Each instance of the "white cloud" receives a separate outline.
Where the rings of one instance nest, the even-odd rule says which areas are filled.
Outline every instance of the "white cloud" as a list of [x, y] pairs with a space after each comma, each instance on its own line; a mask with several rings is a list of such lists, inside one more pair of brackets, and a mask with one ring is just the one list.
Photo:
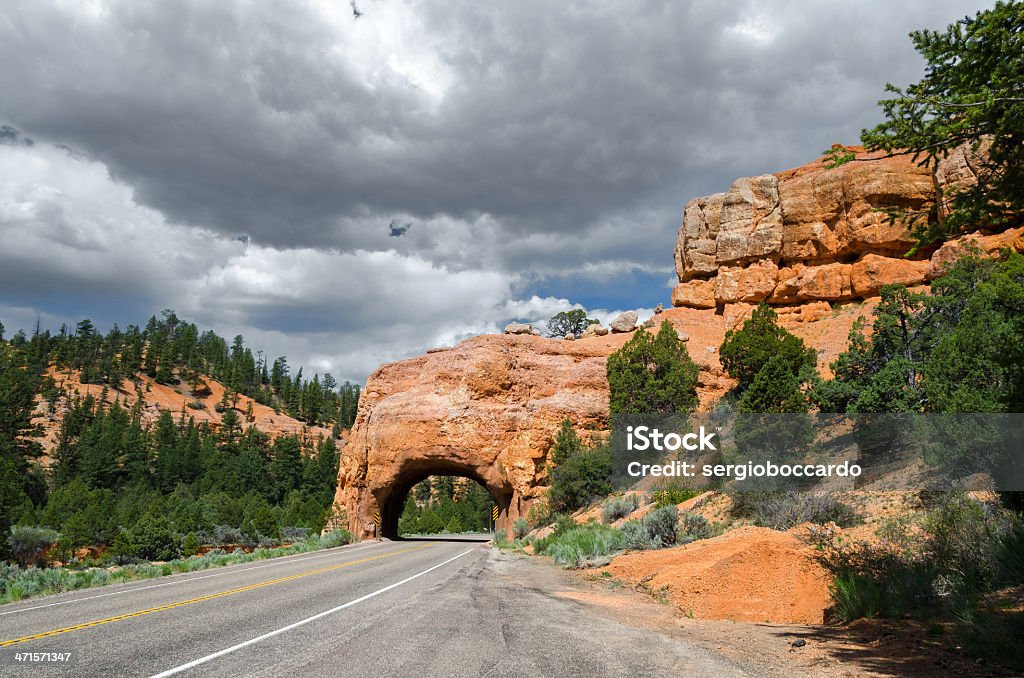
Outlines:
[[[401, 253], [394, 250], [341, 252], [308, 248], [276, 249], [172, 223], [155, 211], [135, 204], [129, 188], [113, 180], [102, 163], [74, 156], [61, 149], [38, 144], [31, 147], [0, 144], [0, 237], [6, 246], [0, 251], [0, 281], [13, 296], [38, 303], [0, 306], [9, 335], [42, 312], [44, 326], [52, 327], [88, 315], [88, 310], [66, 318], [44, 312], [46, 296], [113, 298], [133, 294], [149, 313], [167, 307], [227, 337], [242, 333], [251, 347], [264, 349], [271, 355], [288, 355], [292, 366], [305, 365], [308, 371], [330, 371], [337, 377], [362, 381], [379, 363], [413, 355], [433, 346], [448, 345], [482, 332], [498, 332], [506, 320], [525, 318], [538, 322], [572, 306], [568, 300], [552, 298], [517, 299], [512, 292], [520, 281], [506, 272], [465, 267], [457, 270], [431, 262], [415, 253]], [[129, 317], [115, 305], [100, 321], [144, 323], [145, 317]]]

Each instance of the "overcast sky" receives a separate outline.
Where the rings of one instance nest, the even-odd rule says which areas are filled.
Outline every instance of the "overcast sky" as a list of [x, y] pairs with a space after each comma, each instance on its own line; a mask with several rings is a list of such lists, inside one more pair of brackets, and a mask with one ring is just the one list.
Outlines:
[[377, 365], [498, 328], [513, 319], [538, 321], [576, 304], [600, 316], [669, 302], [675, 238], [684, 204], [694, 196], [725, 190], [734, 178], [802, 165], [836, 142], [855, 143], [861, 128], [876, 123], [885, 81], [903, 85], [921, 78], [923, 63], [906, 38], [910, 29], [942, 27], [984, 6], [964, 0], [871, 0], [611, 2], [357, 0], [359, 19], [346, 0], [274, 1], [0, 0], [0, 124], [17, 129], [0, 134], [0, 317], [9, 331], [91, 318], [102, 327], [140, 323], [165, 308], [228, 337], [241, 332], [251, 347], [287, 355], [292, 365], [362, 382]]

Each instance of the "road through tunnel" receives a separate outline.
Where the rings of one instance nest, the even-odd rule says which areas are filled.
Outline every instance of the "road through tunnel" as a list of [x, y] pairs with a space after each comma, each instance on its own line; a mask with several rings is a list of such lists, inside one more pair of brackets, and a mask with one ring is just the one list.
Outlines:
[[[510, 485], [486, 476], [491, 474], [451, 460], [431, 460], [427, 463], [410, 464], [395, 475], [391, 483], [376, 490], [373, 494], [380, 509], [380, 536], [393, 539], [402, 537], [399, 527], [408, 497], [417, 486], [422, 490], [424, 480], [433, 479], [435, 497], [423, 498], [429, 510], [441, 512], [448, 497], [444, 478], [465, 478], [470, 481], [450, 498], [453, 504], [478, 498], [473, 491], [474, 485], [482, 488], [490, 499], [483, 505], [473, 507], [483, 513], [480, 520], [471, 521], [461, 516], [457, 522], [464, 528], [483, 526], [490, 527], [490, 514], [493, 506], [498, 508], [498, 528], [504, 527], [514, 492]], [[446, 524], [426, 531], [436, 533], [449, 528], [448, 522], [453, 509], [449, 505], [447, 513], [442, 513], [437, 518]]]

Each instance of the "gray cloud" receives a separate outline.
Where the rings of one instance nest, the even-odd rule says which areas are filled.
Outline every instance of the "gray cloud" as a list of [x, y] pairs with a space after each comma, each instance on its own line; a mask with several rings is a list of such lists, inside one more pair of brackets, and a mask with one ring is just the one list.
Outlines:
[[36, 136], [63, 141], [106, 162], [114, 174], [134, 186], [137, 199], [176, 220], [229, 233], [242, 231], [267, 244], [353, 246], [349, 220], [370, 213], [401, 211], [420, 218], [493, 216], [512, 234], [556, 231], [580, 234], [600, 215], [645, 204], [669, 182], [698, 185], [693, 173], [712, 172], [717, 186], [744, 169], [800, 162], [838, 138], [851, 140], [859, 124], [870, 120], [883, 79], [906, 80], [920, 69], [903, 34], [912, 27], [943, 24], [966, 9], [963, 0], [925, 3], [702, 3], [587, 3], [552, 7], [550, 3], [373, 3], [357, 23], [345, 7], [325, 16], [322, 3], [106, 3], [100, 16], [87, 16], [87, 5], [25, 5], [0, 30], [4, 91], [20, 93], [0, 105], [5, 118]]
[[[724, 189], [734, 177], [800, 165], [834, 142], [853, 142], [860, 128], [875, 122], [883, 83], [916, 81], [923, 67], [905, 35], [910, 29], [943, 26], [978, 7], [965, 0], [903, 2], [677, 2], [498, 3], [379, 0], [361, 3], [358, 22], [347, 3], [207, 1], [148, 3], [97, 0], [89, 3], [25, 2], [7, 10], [0, 26], [0, 119], [36, 141], [35, 147], [0, 145], [8, 160], [0, 177], [0, 228], [6, 245], [0, 255], [0, 305], [46, 311], [54, 298], [115, 299], [128, 293], [159, 308], [175, 302], [212, 321], [266, 334], [286, 328], [313, 361], [337, 363], [354, 351], [331, 348], [332, 341], [383, 343], [355, 360], [360, 365], [493, 326], [537, 281], [591, 281], [597, 290], [635, 272], [667, 277], [682, 205], [692, 196]], [[387, 311], [411, 314], [408, 330]], [[290, 266], [317, 280], [290, 280]], [[59, 156], [58, 143], [78, 154]]]

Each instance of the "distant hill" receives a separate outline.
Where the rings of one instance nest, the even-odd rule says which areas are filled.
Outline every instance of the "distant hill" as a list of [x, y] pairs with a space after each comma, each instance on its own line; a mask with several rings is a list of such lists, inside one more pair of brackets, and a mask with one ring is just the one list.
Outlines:
[[120, 561], [136, 558], [163, 559], [181, 552], [183, 540], [206, 545], [270, 544], [323, 528], [329, 518], [337, 480], [339, 453], [356, 412], [361, 388], [351, 383], [338, 384], [329, 374], [303, 379], [301, 367], [292, 377], [285, 356], [272, 361], [246, 347], [240, 335], [231, 342], [184, 321], [168, 310], [141, 326], [114, 327], [102, 335], [89, 319], [54, 333], [36, 328], [30, 336], [20, 330], [8, 339], [0, 322], [0, 559], [10, 557], [7, 535], [12, 526], [32, 526], [57, 530], [62, 562], [85, 547]]
[[44, 466], [48, 466], [59, 440], [61, 422], [74, 401], [90, 396], [98, 401], [103, 398], [109, 404], [118, 403], [131, 410], [141, 400], [142, 423], [148, 429], [155, 424], [161, 412], [171, 412], [177, 420], [192, 419], [198, 424], [207, 424], [214, 430], [221, 429], [227, 409], [221, 405], [226, 395], [243, 428], [251, 426], [275, 439], [280, 436], [296, 436], [306, 445], [311, 445], [319, 439], [331, 437], [345, 439], [349, 429], [335, 426], [312, 425], [294, 418], [281, 410], [260, 403], [245, 395], [234, 394], [221, 383], [208, 377], [201, 377], [198, 389], [193, 390], [194, 383], [161, 384], [145, 374], [136, 375], [116, 389], [106, 385], [81, 383], [81, 371], [50, 366], [45, 375], [53, 381], [53, 391], [37, 394], [37, 403], [33, 413], [33, 423], [41, 427], [43, 435], [37, 439], [42, 446]]

